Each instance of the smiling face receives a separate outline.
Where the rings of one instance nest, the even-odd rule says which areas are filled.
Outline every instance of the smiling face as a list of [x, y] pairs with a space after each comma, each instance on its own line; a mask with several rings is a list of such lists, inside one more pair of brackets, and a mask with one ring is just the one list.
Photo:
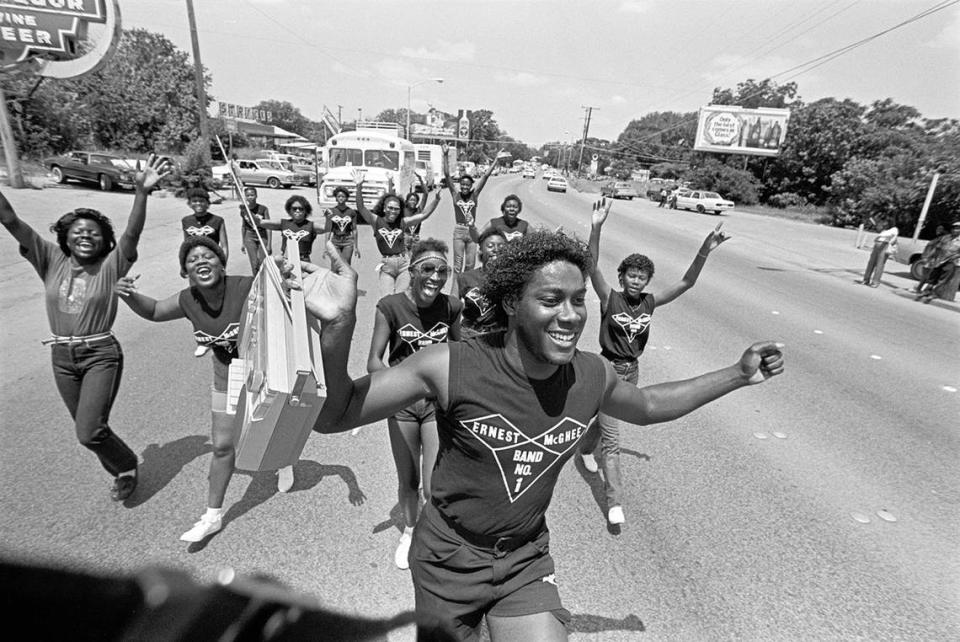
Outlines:
[[436, 251], [428, 251], [417, 256], [410, 268], [411, 277], [409, 289], [413, 299], [420, 307], [425, 307], [431, 304], [440, 293], [450, 274], [450, 268], [444, 255]]
[[257, 203], [257, 194], [256, 190], [250, 189], [245, 189], [244, 193], [244, 197], [248, 207], [253, 208]]
[[304, 206], [300, 203], [292, 203], [289, 209], [289, 213], [292, 220], [297, 224], [301, 224], [305, 221], [307, 214]]
[[496, 258], [500, 250], [506, 243], [505, 238], [497, 234], [492, 234], [485, 238], [479, 248], [481, 260], [485, 266], [491, 261]]
[[402, 206], [400, 200], [396, 198], [389, 198], [384, 202], [383, 209], [384, 218], [389, 223], [395, 223], [400, 216], [402, 211]]
[[624, 273], [620, 275], [619, 280], [624, 294], [631, 299], [637, 299], [649, 283], [651, 279], [649, 272], [636, 267], [630, 267]]
[[473, 187], [473, 182], [472, 178], [468, 177], [462, 177], [459, 182], [459, 188], [461, 196], [469, 196], [472, 191]]
[[557, 367], [571, 361], [587, 318], [585, 302], [586, 290], [585, 277], [578, 267], [567, 261], [558, 260], [544, 265], [535, 271], [527, 283], [519, 300], [515, 301], [504, 301], [504, 308], [510, 317], [511, 328], [516, 332], [517, 343], [529, 376], [540, 379], [550, 376]]
[[188, 204], [197, 216], [205, 214], [209, 208], [209, 200], [198, 196], [194, 196], [189, 199]]
[[197, 246], [190, 249], [185, 257], [184, 264], [186, 275], [192, 285], [203, 288], [210, 288], [216, 286], [224, 276], [225, 267], [215, 252], [207, 247]]
[[85, 218], [77, 218], [67, 232], [66, 242], [72, 256], [80, 263], [86, 263], [98, 260], [104, 252], [104, 240], [101, 226], [95, 221]]

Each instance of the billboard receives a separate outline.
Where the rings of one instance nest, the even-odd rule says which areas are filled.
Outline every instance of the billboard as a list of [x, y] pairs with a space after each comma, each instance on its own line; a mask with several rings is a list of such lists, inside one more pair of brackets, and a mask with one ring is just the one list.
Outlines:
[[252, 107], [223, 102], [218, 102], [218, 113], [220, 117], [227, 118], [238, 118], [266, 123], [272, 120], [272, 111], [260, 109]]
[[415, 136], [421, 139], [440, 139], [466, 142], [470, 135], [469, 112], [461, 109], [457, 115], [449, 114], [431, 107], [426, 116], [425, 123], [413, 123], [410, 127], [410, 133], [411, 137]]
[[700, 109], [694, 149], [699, 151], [768, 156], [777, 156], [784, 142], [790, 113], [788, 109], [770, 108], [747, 108], [736, 106], [708, 105]]

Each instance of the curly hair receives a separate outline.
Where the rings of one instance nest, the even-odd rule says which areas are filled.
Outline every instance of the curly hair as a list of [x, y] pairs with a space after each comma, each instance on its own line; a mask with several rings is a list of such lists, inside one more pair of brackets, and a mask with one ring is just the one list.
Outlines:
[[636, 268], [643, 272], [647, 272], [649, 278], [653, 278], [655, 270], [653, 262], [647, 256], [635, 253], [623, 259], [617, 269], [618, 275], [621, 278], [630, 268]]
[[503, 246], [496, 260], [492, 262], [485, 282], [481, 288], [481, 293], [494, 304], [501, 305], [507, 299], [520, 299], [534, 272], [546, 264], [556, 261], [566, 261], [576, 266], [585, 277], [592, 267], [593, 260], [586, 243], [574, 237], [561, 233], [544, 230], [536, 230]]
[[186, 277], [186, 258], [190, 251], [196, 247], [204, 247], [212, 251], [216, 254], [225, 269], [227, 260], [220, 245], [207, 236], [197, 235], [191, 236], [184, 240], [179, 249], [179, 262], [181, 269], [181, 275]]
[[422, 255], [428, 252], [436, 252], [446, 256], [448, 253], [448, 246], [444, 241], [434, 238], [423, 238], [414, 243], [411, 249], [411, 264], [415, 262]]
[[193, 198], [201, 198], [209, 203], [210, 199], [209, 194], [205, 188], [199, 187], [191, 187], [186, 192], [185, 197], [188, 202]]
[[294, 204], [298, 204], [302, 205], [306, 216], [309, 216], [312, 212], [312, 207], [309, 201], [304, 197], [300, 195], [295, 195], [288, 198], [284, 206], [287, 213], [291, 213], [291, 209]]
[[349, 191], [346, 187], [342, 186], [337, 186], [333, 191], [334, 199], [339, 193], [343, 193], [346, 198], [349, 199], [350, 195]]
[[99, 226], [104, 243], [104, 249], [100, 256], [105, 256], [116, 247], [116, 236], [110, 219], [96, 210], [87, 208], [78, 208], [60, 217], [50, 228], [50, 232], [56, 233], [58, 245], [66, 256], [70, 256], [71, 252], [67, 244], [67, 237], [70, 229], [75, 222], [80, 219], [90, 220]]
[[506, 243], [506, 237], [504, 233], [497, 228], [491, 226], [486, 228], [479, 236], [477, 243], [481, 247], [486, 239], [492, 236], [498, 236], [502, 238]]
[[371, 210], [377, 217], [383, 217], [385, 204], [392, 199], [398, 202], [397, 203], [401, 214], [404, 212], [405, 206], [404, 200], [399, 196], [392, 192], [388, 192], [381, 196]]
[[505, 207], [508, 202], [512, 200], [516, 202], [518, 207], [517, 210], [518, 215], [522, 210], [523, 205], [521, 199], [515, 194], [508, 194], [503, 200], [500, 207], [500, 211], [505, 214]]

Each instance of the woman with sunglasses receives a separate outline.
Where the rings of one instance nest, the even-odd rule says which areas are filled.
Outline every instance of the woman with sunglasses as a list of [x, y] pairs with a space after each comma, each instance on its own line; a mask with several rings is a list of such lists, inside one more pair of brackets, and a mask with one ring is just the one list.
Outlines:
[[[424, 347], [460, 339], [459, 319], [461, 308], [460, 299], [440, 292], [451, 272], [446, 258], [447, 246], [443, 241], [430, 238], [416, 242], [411, 251], [410, 284], [405, 291], [383, 297], [378, 303], [367, 366], [367, 370], [371, 373], [394, 366]], [[402, 534], [395, 555], [395, 562], [399, 569], [409, 569], [408, 556], [414, 526], [419, 516], [421, 479], [425, 501], [429, 501], [431, 476], [438, 450], [438, 441], [434, 401], [426, 398], [406, 408], [387, 419], [393, 456], [398, 475], [398, 501], [401, 507], [404, 521]]]
[[0, 221], [18, 243], [20, 253], [34, 268], [43, 281], [47, 314], [53, 336], [42, 343], [50, 345], [54, 377], [59, 392], [74, 422], [75, 434], [80, 444], [92, 452], [113, 479], [111, 499], [122, 502], [133, 493], [137, 484], [137, 455], [109, 426], [109, 415], [119, 387], [123, 369], [123, 352], [111, 329], [116, 316], [117, 298], [113, 291], [115, 281], [127, 273], [138, 257], [137, 247], [145, 222], [148, 196], [156, 184], [170, 171], [165, 161], [151, 155], [144, 169], [136, 173], [134, 201], [124, 233], [117, 240], [110, 219], [94, 209], [79, 208], [62, 216], [51, 228], [57, 238], [57, 244], [46, 240], [19, 218], [5, 197], [0, 193]]
[[413, 215], [404, 215], [405, 204], [402, 199], [392, 192], [385, 193], [377, 202], [372, 211], [365, 206], [362, 194], [363, 180], [361, 176], [356, 183], [356, 210], [373, 229], [374, 238], [381, 256], [381, 261], [377, 267], [379, 287], [381, 297], [404, 292], [409, 284], [409, 258], [404, 246], [404, 230], [425, 220], [431, 215], [435, 208]]
[[259, 227], [269, 230], [279, 230], [282, 237], [281, 252], [285, 255], [288, 240], [298, 242], [299, 256], [302, 261], [310, 262], [313, 245], [318, 234], [323, 234], [325, 230], [325, 224], [313, 221], [308, 218], [312, 211], [312, 207], [307, 199], [299, 195], [293, 195], [285, 202], [285, 209], [289, 218], [276, 221], [263, 219], [255, 215], [254, 217]]

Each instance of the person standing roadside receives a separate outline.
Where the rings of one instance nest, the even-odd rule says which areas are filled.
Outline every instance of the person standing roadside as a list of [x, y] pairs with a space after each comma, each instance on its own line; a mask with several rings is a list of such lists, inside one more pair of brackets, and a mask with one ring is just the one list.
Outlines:
[[97, 456], [102, 466], [114, 479], [110, 497], [115, 501], [123, 501], [133, 493], [137, 485], [138, 463], [136, 453], [109, 427], [109, 415], [118, 391], [123, 369], [123, 352], [111, 329], [116, 318], [117, 300], [113, 285], [126, 274], [138, 257], [137, 248], [145, 222], [148, 194], [170, 169], [166, 163], [151, 155], [144, 169], [136, 173], [134, 201], [124, 234], [117, 240], [110, 220], [96, 210], [79, 208], [62, 216], [50, 229], [57, 235], [57, 244], [44, 239], [18, 217], [5, 197], [0, 192], [0, 221], [17, 242], [22, 256], [33, 265], [44, 284], [47, 315], [53, 336], [42, 343], [51, 345], [51, 359], [57, 388], [73, 420], [78, 441]]
[[667, 203], [668, 194], [665, 188], [661, 188], [659, 196], [659, 201], [658, 208], [664, 208]]
[[246, 210], [255, 217], [265, 220], [269, 219], [269, 208], [257, 202], [258, 194], [256, 187], [246, 186], [243, 191], [246, 207], [242, 203], [239, 207], [242, 224], [242, 250], [247, 256], [250, 263], [252, 274], [256, 275], [266, 255], [272, 253], [271, 242], [269, 232], [257, 224], [255, 229]]
[[[896, 251], [899, 231], [894, 224], [884, 229], [876, 236], [866, 268], [861, 283], [875, 288], [879, 286], [887, 258]], [[886, 224], [886, 221], [882, 221], [881, 226]]]

